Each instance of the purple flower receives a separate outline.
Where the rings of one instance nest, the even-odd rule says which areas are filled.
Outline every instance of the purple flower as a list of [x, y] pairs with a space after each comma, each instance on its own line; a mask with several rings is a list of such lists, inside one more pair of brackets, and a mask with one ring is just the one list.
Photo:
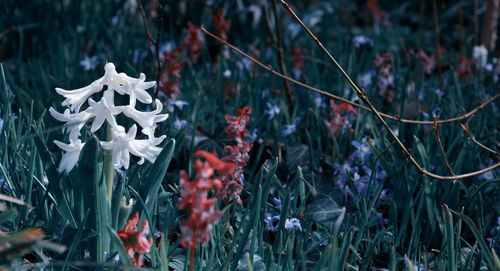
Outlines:
[[264, 220], [264, 222], [266, 226], [266, 230], [275, 232], [276, 230], [277, 232], [278, 228], [279, 216], [272, 216], [268, 214], [267, 215]]
[[99, 63], [99, 58], [97, 55], [90, 57], [87, 55], [85, 55], [83, 59], [80, 61], [80, 65], [82, 66], [85, 71], [90, 71], [95, 69]]
[[357, 35], [353, 37], [352, 41], [355, 47], [355, 48], [359, 48], [363, 46], [372, 47], [374, 44], [373, 40], [371, 38], [361, 35]]
[[281, 106], [278, 104], [273, 104], [269, 102], [267, 102], [266, 106], [266, 110], [264, 111], [267, 116], [268, 116], [268, 120], [272, 120], [276, 115], [280, 114], [281, 110]]
[[[375, 167], [375, 174], [374, 178], [379, 181], [380, 181], [386, 178], [387, 176], [387, 174], [380, 163], [377, 163]], [[367, 176], [371, 177], [372, 173], [372, 169], [368, 168], [367, 166], [363, 166], [363, 170], [366, 174]]]
[[432, 110], [432, 115], [434, 119], [438, 119], [440, 115], [441, 111], [441, 109], [440, 108], [436, 108]]
[[361, 176], [358, 171], [358, 169], [356, 166], [356, 171], [354, 172], [353, 177], [352, 179], [355, 185], [356, 189], [356, 190], [360, 196], [365, 197], [368, 193], [368, 188], [370, 181], [370, 177], [367, 175], [365, 175]]
[[350, 143], [357, 149], [352, 153], [350, 158], [355, 159], [357, 158], [361, 160], [362, 163], [364, 163], [366, 157], [367, 159], [371, 154], [371, 149], [368, 141], [366, 137], [365, 137], [360, 141], [354, 140]]
[[334, 167], [335, 170], [338, 175], [340, 181], [341, 180], [344, 184], [347, 179], [348, 179], [350, 175], [354, 170], [351, 159], [347, 159], [349, 160], [345, 160], [343, 164], [335, 164]]
[[172, 123], [173, 127], [177, 130], [181, 130], [183, 128], [187, 125], [187, 121], [186, 120], [182, 120], [177, 117], [176, 116], [176, 120]]
[[285, 125], [284, 126], [284, 127], [281, 134], [286, 137], [292, 134], [296, 131], [296, 126], [300, 123], [300, 119], [301, 118], [298, 117], [294, 118], [291, 124]]
[[300, 220], [296, 218], [289, 218], [291, 219], [286, 219], [285, 226], [284, 226], [286, 230], [290, 230], [297, 229], [301, 231], [302, 229], [300, 222]]
[[361, 74], [357, 77], [357, 81], [360, 86], [364, 88], [368, 88], [372, 85], [372, 81], [374, 73], [374, 71], [373, 70], [369, 70]]

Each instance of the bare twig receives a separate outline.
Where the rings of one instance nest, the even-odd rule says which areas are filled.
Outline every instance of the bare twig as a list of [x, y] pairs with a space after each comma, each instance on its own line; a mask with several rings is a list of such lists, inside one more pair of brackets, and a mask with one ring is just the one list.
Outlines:
[[[308, 85], [296, 80], [290, 78], [276, 71], [269, 65], [267, 66], [239, 49], [225, 40], [208, 31], [203, 27], [200, 29], [206, 34], [239, 53], [261, 67], [274, 74], [282, 78], [285, 78], [291, 82], [333, 99], [341, 101], [374, 113], [377, 118], [382, 122], [385, 128], [389, 130], [390, 134], [400, 147], [405, 155], [410, 159], [420, 173], [440, 180], [456, 180], [476, 176], [500, 167], [500, 162], [489, 167], [480, 170], [459, 175], [447, 176], [443, 176], [429, 172], [418, 163], [407, 148], [401, 142], [383, 119], [383, 116], [402, 122], [400, 118], [378, 112], [368, 100], [368, 107], [352, 102], [346, 99]], [[435, 122], [431, 121], [430, 125], [437, 123], [454, 122], [465, 119], [469, 117], [500, 96], [500, 93], [499, 93], [471, 111], [464, 115], [451, 119]], [[428, 124], [428, 122], [415, 121], [411, 120], [406, 120], [405, 123], [424, 124]], [[355, 87], [359, 89], [346, 74], [340, 66], [340, 68], [349, 79]], [[366, 96], [362, 96], [365, 100], [366, 100]], [[353, 85], [350, 86], [354, 88]]]
[[145, 30], [147, 36], [149, 41], [153, 44], [155, 44], [158, 42], [153, 37], [150, 29], [149, 22], [146, 17], [145, 11], [141, 1], [139, 0], [137, 0], [141, 16], [142, 16]]
[[[453, 170], [449, 162], [440, 137], [440, 130], [437, 124], [433, 126], [434, 133], [436, 137], [438, 144], [439, 145], [441, 154], [444, 160], [447, 167], [452, 175], [456, 175]], [[436, 119], [435, 120], [436, 122]]]
[[476, 144], [480, 147], [496, 155], [500, 155], [499, 152], [496, 151], [486, 146], [478, 141], [477, 140], [470, 130], [469, 126], [467, 125], [461, 124], [461, 126], [464, 131], [469, 138], [470, 139]]
[[479, 175], [490, 170], [492, 170], [500, 166], [500, 162], [494, 165], [484, 169], [471, 172], [459, 175], [445, 176], [436, 174], [429, 171], [421, 166], [412, 155], [410, 151], [401, 141], [376, 109], [368, 98], [366, 91], [358, 86], [351, 78], [342, 67], [321, 42], [304, 23], [291, 8], [287, 1], [281, 0], [281, 2], [284, 7], [293, 17], [316, 43], [319, 48], [323, 51], [337, 68], [344, 78], [355, 92], [360, 99], [365, 103], [399, 146], [405, 156], [408, 158], [421, 174], [440, 180], [456, 180]]
[[[281, 31], [280, 20], [276, 5], [276, 0], [272, 0], [272, 9], [275, 20], [275, 33], [276, 33], [274, 41], [276, 46], [279, 60], [279, 66], [281, 74], [287, 75], [285, 60], [283, 46], [283, 40]], [[294, 99], [291, 88], [288, 81], [285, 79], [283, 79], [283, 83], [290, 108], [290, 111], [293, 111], [294, 105]]]
[[[148, 20], [145, 13], [144, 8], [141, 1], [137, 0], [139, 8], [144, 24], [145, 31], [149, 41], [154, 45], [155, 49], [156, 68], [157, 72], [156, 77], [155, 94], [155, 98], [157, 98], [159, 93], [160, 86], [159, 85], [161, 76], [161, 72], [162, 68], [159, 54], [160, 46], [160, 38], [161, 28], [163, 24], [164, 13], [158, 22], [156, 37], [157, 38], [153, 39]], [[167, 2], [165, 0], [165, 5]]]
[[[327, 91], [309, 85], [289, 77], [273, 69], [272, 65], [266, 65], [225, 40], [208, 31], [203, 27], [200, 29], [206, 34], [243, 56], [262, 68], [275, 75], [292, 83], [300, 86], [331, 99], [347, 103], [363, 110], [371, 112], [369, 107], [356, 103], [342, 97], [333, 94]], [[436, 123], [440, 124], [458, 122], [465, 120], [469, 118], [500, 97], [500, 93], [497, 93], [496, 95], [488, 99], [472, 110], [460, 116], [447, 119], [437, 120]], [[434, 121], [426, 121], [407, 119], [379, 112], [380, 115], [385, 118], [391, 120], [406, 124], [434, 125]]]

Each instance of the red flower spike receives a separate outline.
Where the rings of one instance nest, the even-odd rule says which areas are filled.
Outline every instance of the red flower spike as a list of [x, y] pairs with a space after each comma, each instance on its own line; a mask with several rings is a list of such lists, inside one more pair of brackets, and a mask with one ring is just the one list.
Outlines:
[[227, 163], [217, 158], [218, 157], [214, 154], [203, 150], [199, 150], [194, 153], [194, 157], [201, 157], [205, 158], [210, 165], [211, 166], [222, 174], [225, 175], [230, 175], [234, 173], [235, 169], [235, 164], [231, 163]]
[[135, 212], [133, 216], [129, 219], [123, 230], [118, 231], [117, 233], [124, 245], [128, 255], [133, 265], [139, 267], [143, 265], [144, 258], [144, 254], [150, 252], [152, 244], [152, 239], [148, 239], [149, 231], [149, 222], [146, 220], [144, 220], [139, 231], [137, 228], [137, 225], [139, 221], [139, 213]]
[[219, 35], [223, 40], [227, 40], [227, 33], [229, 30], [231, 25], [231, 21], [224, 18], [223, 11], [221, 8], [217, 8], [213, 16], [213, 26], [217, 31]]
[[[220, 218], [222, 212], [214, 210], [218, 199], [208, 197], [209, 193], [212, 189], [218, 190], [223, 186], [219, 179], [213, 177], [214, 173], [214, 169], [209, 162], [202, 162], [196, 159], [194, 167], [196, 178], [194, 182], [191, 181], [185, 171], [181, 171], [180, 176], [180, 202], [178, 206], [179, 210], [185, 210], [189, 212], [188, 218], [181, 222], [181, 226], [182, 236], [181, 245], [185, 247], [195, 248], [201, 242], [207, 242], [209, 239], [209, 234], [213, 224]], [[199, 154], [205, 155], [202, 151], [195, 152]]]

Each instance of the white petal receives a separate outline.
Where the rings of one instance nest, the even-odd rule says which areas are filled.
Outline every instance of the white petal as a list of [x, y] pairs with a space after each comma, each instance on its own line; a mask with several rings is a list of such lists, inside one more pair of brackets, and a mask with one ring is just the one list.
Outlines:
[[66, 98], [62, 103], [63, 106], [70, 106], [71, 110], [74, 111], [79, 112], [81, 107], [86, 100], [92, 95], [102, 90], [103, 85], [94, 82], [89, 85], [78, 89], [70, 90], [66, 90], [59, 88], [55, 88], [56, 92]]

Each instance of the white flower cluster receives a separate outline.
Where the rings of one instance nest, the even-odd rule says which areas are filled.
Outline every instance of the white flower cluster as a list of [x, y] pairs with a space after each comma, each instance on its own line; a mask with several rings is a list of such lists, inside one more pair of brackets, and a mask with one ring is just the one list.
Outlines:
[[[53, 107], [49, 109], [50, 114], [56, 119], [65, 123], [63, 130], [69, 133], [69, 144], [54, 140], [55, 144], [65, 151], [59, 167], [59, 171], [70, 171], [76, 164], [84, 144], [80, 138], [80, 131], [88, 121], [92, 119], [91, 132], [96, 132], [106, 122], [111, 130], [112, 140], [99, 142], [104, 149], [112, 151], [112, 161], [115, 169], [128, 168], [130, 163], [130, 154], [140, 157], [139, 165], [146, 160], [153, 162], [162, 150], [158, 145], [164, 140], [166, 136], [155, 137], [154, 133], [157, 123], [167, 120], [168, 114], [160, 114], [163, 108], [162, 103], [157, 99], [155, 100], [156, 110], [149, 112], [142, 112], [135, 109], [137, 99], [144, 104], [152, 104], [153, 100], [146, 90], [154, 86], [156, 82], [145, 82], [145, 76], [142, 72], [139, 78], [130, 77], [124, 73], [117, 73], [114, 63], [107, 63], [104, 68], [105, 72], [104, 76], [85, 87], [73, 90], [66, 90], [56, 87], [56, 92], [66, 98], [61, 105], [69, 107], [62, 113], [57, 112]], [[135, 121], [142, 129], [142, 133], [146, 135], [148, 139], [136, 139], [137, 125], [132, 125], [126, 132], [124, 127], [117, 123], [116, 116], [122, 113]], [[129, 95], [129, 105], [117, 106], [113, 103], [115, 92], [121, 95]], [[100, 101], [96, 102], [90, 96], [105, 90]], [[88, 105], [84, 111], [80, 110], [86, 101]]]

